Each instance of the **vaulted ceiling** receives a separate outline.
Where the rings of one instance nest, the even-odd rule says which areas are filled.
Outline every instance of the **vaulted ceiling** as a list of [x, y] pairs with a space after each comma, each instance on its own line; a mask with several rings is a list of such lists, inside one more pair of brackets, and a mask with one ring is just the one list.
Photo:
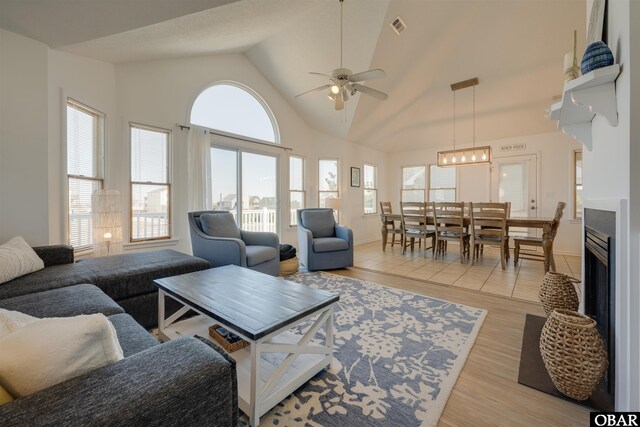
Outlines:
[[[323, 91], [294, 99], [297, 94], [326, 83], [325, 78], [307, 73], [313, 71], [328, 74], [340, 65], [340, 43], [339, 4], [337, 0], [111, 0], [0, 0], [0, 27], [42, 41], [51, 47], [114, 63], [242, 51], [310, 125], [323, 132], [385, 151], [407, 150], [425, 147], [451, 145], [453, 130], [453, 97], [449, 84], [477, 76], [480, 82], [476, 90], [476, 134], [479, 141], [540, 133], [555, 130], [554, 123], [544, 117], [545, 110], [562, 90], [564, 54], [573, 48], [573, 30], [578, 29], [579, 54], [584, 48], [586, 0], [344, 0], [344, 65], [355, 73], [372, 68], [384, 68], [388, 77], [365, 84], [389, 94], [389, 99], [383, 102], [358, 94], [347, 102], [344, 112], [337, 112]], [[459, 144], [470, 144], [473, 134], [472, 108], [473, 90], [465, 89], [456, 93], [456, 136]], [[408, 28], [398, 36], [392, 31], [388, 23], [400, 15]]]

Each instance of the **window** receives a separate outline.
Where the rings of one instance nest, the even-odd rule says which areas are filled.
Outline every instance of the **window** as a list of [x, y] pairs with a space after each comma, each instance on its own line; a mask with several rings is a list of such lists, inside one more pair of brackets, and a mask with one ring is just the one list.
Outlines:
[[211, 153], [213, 204], [215, 210], [227, 210], [231, 212], [238, 226], [247, 231], [267, 231], [277, 233], [279, 221], [278, 176], [278, 160], [276, 156], [245, 151], [227, 147], [212, 146]]
[[582, 219], [582, 151], [577, 149], [574, 153], [574, 219]]
[[319, 201], [318, 206], [322, 208], [326, 206], [325, 201], [331, 198], [339, 198], [339, 178], [338, 165], [339, 163], [337, 159], [320, 159], [318, 171], [319, 173]]
[[168, 238], [171, 237], [171, 217], [170, 213], [171, 199], [169, 168], [170, 131], [137, 124], [130, 124], [131, 148], [131, 186], [130, 241], [135, 242]]
[[456, 202], [456, 167], [439, 167], [436, 165], [431, 165], [429, 171], [430, 171], [429, 182], [429, 201], [436, 202]]
[[409, 166], [402, 168], [402, 178], [401, 201], [406, 202], [425, 202], [426, 178], [426, 170], [425, 166]]
[[304, 179], [305, 175], [304, 166], [304, 158], [291, 155], [290, 158], [290, 169], [289, 167], [290, 177], [289, 183], [290, 189], [290, 225], [293, 226], [297, 225], [297, 215], [296, 211], [305, 207], [305, 198], [306, 194], [304, 188]]
[[68, 243], [76, 249], [90, 249], [93, 243], [91, 196], [94, 190], [103, 189], [103, 174], [104, 114], [103, 114], [68, 98], [66, 111], [67, 117], [67, 170], [68, 192]]
[[274, 143], [279, 143], [277, 129], [273, 115], [259, 97], [248, 89], [235, 84], [225, 83], [212, 86], [202, 92], [197, 98], [192, 106], [190, 123], [232, 134]]
[[368, 164], [364, 164], [364, 214], [373, 214], [377, 213], [377, 166]]

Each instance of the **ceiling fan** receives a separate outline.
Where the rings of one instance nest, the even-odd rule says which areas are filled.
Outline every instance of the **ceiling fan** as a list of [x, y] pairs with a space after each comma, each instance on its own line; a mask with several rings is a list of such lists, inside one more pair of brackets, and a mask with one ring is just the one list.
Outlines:
[[380, 69], [375, 69], [354, 74], [348, 69], [343, 67], [342, 63], [343, 57], [343, 0], [339, 0], [340, 4], [340, 67], [332, 71], [330, 75], [317, 72], [311, 72], [308, 74], [320, 75], [329, 78], [330, 83], [297, 95], [296, 98], [311, 93], [322, 91], [328, 89], [330, 90], [328, 95], [331, 100], [335, 102], [335, 110], [343, 110], [345, 101], [358, 92], [368, 95], [380, 100], [386, 100], [389, 95], [358, 83], [387, 76], [384, 71]]

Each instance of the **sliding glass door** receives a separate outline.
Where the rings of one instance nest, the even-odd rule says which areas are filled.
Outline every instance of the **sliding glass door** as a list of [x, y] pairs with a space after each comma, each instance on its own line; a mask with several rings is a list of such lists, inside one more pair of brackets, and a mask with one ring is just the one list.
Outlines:
[[249, 231], [261, 231], [278, 232], [279, 205], [277, 180], [278, 174], [278, 156], [215, 146], [211, 150], [211, 169], [213, 210], [227, 210], [233, 213], [236, 223], [243, 229]]

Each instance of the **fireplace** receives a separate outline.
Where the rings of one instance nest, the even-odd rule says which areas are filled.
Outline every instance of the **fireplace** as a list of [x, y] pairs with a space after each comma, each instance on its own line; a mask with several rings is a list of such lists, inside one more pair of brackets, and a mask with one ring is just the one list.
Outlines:
[[609, 362], [609, 368], [598, 388], [598, 394], [604, 401], [605, 406], [613, 407], [615, 387], [615, 246], [616, 212], [584, 208], [584, 258], [583, 295], [584, 313], [596, 321], [607, 351]]

